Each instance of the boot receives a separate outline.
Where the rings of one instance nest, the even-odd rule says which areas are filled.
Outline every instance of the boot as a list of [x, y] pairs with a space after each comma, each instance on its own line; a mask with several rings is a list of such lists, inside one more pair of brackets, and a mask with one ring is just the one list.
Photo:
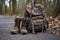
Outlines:
[[15, 34], [19, 33], [19, 31], [18, 27], [14, 27], [14, 28], [11, 33], [11, 34]]

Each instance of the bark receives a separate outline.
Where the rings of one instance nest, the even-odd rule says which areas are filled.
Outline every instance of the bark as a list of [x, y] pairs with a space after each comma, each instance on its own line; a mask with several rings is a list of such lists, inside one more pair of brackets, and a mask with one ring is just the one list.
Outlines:
[[9, 13], [12, 14], [12, 0], [10, 0], [9, 3]]
[[2, 4], [2, 14], [5, 14], [5, 0], [1, 0]]
[[13, 14], [17, 14], [17, 10], [15, 9], [17, 9], [17, 5], [16, 0], [12, 0], [12, 2]]
[[0, 1], [0, 14], [2, 14], [2, 5], [1, 0]]
[[53, 12], [53, 17], [55, 18], [59, 15], [60, 11], [60, 0], [57, 0], [57, 4]]

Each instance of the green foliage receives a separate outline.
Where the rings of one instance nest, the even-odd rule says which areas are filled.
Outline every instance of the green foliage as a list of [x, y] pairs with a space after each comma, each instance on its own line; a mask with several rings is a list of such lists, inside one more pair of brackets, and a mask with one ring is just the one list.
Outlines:
[[[33, 3], [31, 2], [35, 0], [32, 0], [19, 0], [17, 3], [17, 0], [10, 0], [9, 3], [9, 7], [6, 6], [6, 5], [3, 7], [5, 0], [0, 0], [0, 13], [1, 15], [3, 11], [4, 12], [5, 9], [5, 15], [6, 13], [7, 15], [7, 13], [11, 15], [15, 15], [14, 14], [21, 16], [24, 16], [25, 6], [29, 3]], [[45, 13], [49, 16], [54, 15], [53, 11], [55, 10], [56, 4], [57, 6], [56, 0], [53, 1], [53, 2], [50, 0], [51, 1], [46, 0], [48, 1], [44, 0], [36, 0], [34, 1], [37, 3], [44, 5], [44, 9]], [[5, 7], [5, 8], [4, 10], [3, 8]]]

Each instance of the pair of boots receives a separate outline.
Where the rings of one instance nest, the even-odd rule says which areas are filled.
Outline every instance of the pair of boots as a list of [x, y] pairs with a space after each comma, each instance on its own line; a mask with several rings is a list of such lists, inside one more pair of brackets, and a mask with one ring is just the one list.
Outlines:
[[[27, 33], [26, 27], [26, 23], [21, 20], [20, 18], [16, 18], [15, 21], [15, 25], [11, 33], [12, 34], [23, 33]], [[22, 26], [21, 24], [22, 27], [20, 27], [20, 22], [22, 22]]]
[[19, 33], [24, 34], [28, 33], [26, 29], [26, 26], [23, 25], [25, 25], [24, 23], [20, 29], [20, 26], [15, 26], [11, 33], [12, 34], [18, 34]]

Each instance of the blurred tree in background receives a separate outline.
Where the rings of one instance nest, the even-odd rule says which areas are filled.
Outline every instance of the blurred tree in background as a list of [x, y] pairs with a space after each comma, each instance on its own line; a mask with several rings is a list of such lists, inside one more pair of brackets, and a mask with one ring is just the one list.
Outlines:
[[2, 14], [2, 5], [1, 0], [0, 1], [0, 14]]
[[[60, 17], [60, 0], [0, 0], [0, 14], [4, 15], [5, 14], [14, 15], [15, 14], [21, 16], [23, 16], [25, 11], [25, 6], [29, 3], [33, 3], [35, 1], [37, 3], [44, 5], [44, 10], [47, 15], [47, 17], [53, 16], [54, 17]], [[4, 4], [8, 2], [9, 3], [9, 7], [7, 4]]]
[[57, 0], [57, 3], [53, 12], [53, 16], [54, 18], [58, 16], [59, 18], [60, 16], [60, 0]]

